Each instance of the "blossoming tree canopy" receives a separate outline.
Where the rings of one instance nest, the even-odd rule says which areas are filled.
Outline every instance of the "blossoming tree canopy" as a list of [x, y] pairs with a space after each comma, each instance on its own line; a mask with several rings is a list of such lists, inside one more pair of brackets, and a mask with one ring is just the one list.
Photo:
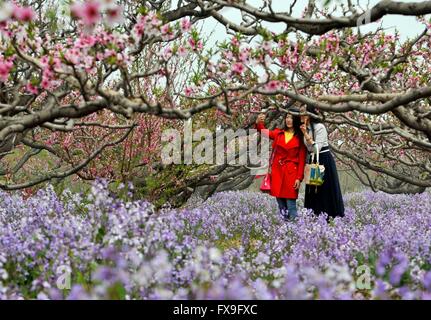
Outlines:
[[[333, 136], [333, 149], [339, 157], [363, 182], [374, 188], [393, 192], [420, 191], [431, 185], [431, 117], [429, 76], [430, 64], [431, 25], [426, 15], [431, 13], [431, 1], [408, 2], [382, 1], [365, 11], [350, 1], [329, 2], [327, 7], [311, 2], [284, 1], [282, 10], [275, 9], [272, 2], [264, 1], [258, 5], [252, 1], [170, 1], [154, 2], [94, 0], [74, 2], [68, 5], [49, 0], [37, 0], [30, 8], [25, 1], [2, 2], [0, 13], [0, 151], [2, 155], [1, 187], [5, 189], [25, 188], [55, 178], [62, 178], [83, 170], [109, 148], [124, 142], [136, 129], [135, 114], [147, 114], [169, 119], [187, 119], [199, 113], [215, 109], [221, 117], [242, 114], [246, 118], [251, 110], [259, 109], [266, 100], [281, 108], [296, 101], [318, 107]], [[381, 28], [366, 34], [359, 32], [358, 25], [371, 23], [393, 14], [416, 16], [421, 27], [416, 38], [402, 41], [397, 33], [390, 33]], [[61, 153], [64, 136], [57, 140], [52, 136], [70, 135], [87, 126], [100, 126], [116, 136], [112, 140], [86, 133], [94, 142], [93, 147], [73, 160], [66, 161]], [[208, 36], [203, 31], [206, 22], [215, 20], [226, 28], [226, 40], [213, 46], [205, 45]], [[33, 159], [47, 154], [57, 159], [52, 166], [45, 162], [44, 173], [29, 178], [20, 174]], [[241, 18], [232, 21], [224, 12], [227, 8], [241, 13]], [[274, 32], [266, 25], [279, 22], [286, 27], [282, 32]], [[176, 66], [187, 66], [188, 73], [179, 72]]]

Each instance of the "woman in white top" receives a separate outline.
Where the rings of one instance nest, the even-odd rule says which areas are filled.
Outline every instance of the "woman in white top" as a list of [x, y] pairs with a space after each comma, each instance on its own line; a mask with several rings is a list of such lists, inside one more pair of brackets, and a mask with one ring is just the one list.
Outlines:
[[324, 182], [320, 187], [306, 185], [304, 204], [305, 207], [313, 210], [315, 214], [327, 213], [329, 217], [344, 216], [344, 205], [338, 175], [334, 158], [330, 150], [328, 140], [328, 133], [325, 125], [313, 117], [310, 117], [309, 114], [318, 115], [314, 107], [306, 106], [300, 108], [302, 126], [301, 127], [304, 137], [304, 142], [307, 148], [309, 155], [313, 152], [319, 152], [319, 164], [324, 165], [325, 169], [324, 174]]

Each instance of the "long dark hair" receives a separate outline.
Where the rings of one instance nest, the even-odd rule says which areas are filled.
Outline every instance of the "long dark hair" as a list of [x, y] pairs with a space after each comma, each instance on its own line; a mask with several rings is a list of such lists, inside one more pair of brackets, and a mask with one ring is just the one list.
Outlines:
[[287, 113], [283, 119], [283, 125], [282, 130], [286, 131], [288, 129], [286, 124], [286, 120], [285, 120], [287, 116], [291, 116], [292, 118], [293, 123], [294, 135], [296, 135], [300, 138], [302, 138], [303, 135], [301, 130], [300, 129], [301, 123], [300, 116], [289, 113]]
[[[317, 108], [313, 107], [314, 106], [307, 105], [306, 107], [306, 111], [317, 116], [319, 116], [319, 112]], [[310, 122], [312, 125], [318, 123], [322, 123], [322, 121], [318, 118], [316, 118], [309, 116], [310, 120]]]
[[[313, 138], [314, 140], [315, 134], [315, 125], [322, 122], [320, 118], [315, 118], [309, 115], [309, 119], [312, 131]], [[308, 105], [306, 105], [306, 110], [307, 112], [317, 116], [319, 116], [321, 115], [318, 109], [312, 106]]]

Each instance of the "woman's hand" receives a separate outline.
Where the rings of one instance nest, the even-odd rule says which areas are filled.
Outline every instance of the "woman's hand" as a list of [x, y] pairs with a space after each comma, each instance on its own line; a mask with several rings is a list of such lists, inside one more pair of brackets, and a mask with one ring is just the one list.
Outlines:
[[260, 113], [262, 114], [259, 114], [257, 118], [256, 123], [264, 122], [266, 118], [266, 115], [264, 113]]
[[300, 127], [300, 129], [302, 132], [305, 139], [308, 144], [312, 144], [314, 143], [312, 137], [308, 134], [308, 130], [307, 129], [306, 124], [302, 124]]
[[305, 123], [303, 123], [300, 127], [300, 129], [304, 135], [305, 137], [307, 134], [307, 128]]
[[295, 182], [294, 187], [294, 189], [299, 189], [301, 184], [301, 181], [297, 179]]

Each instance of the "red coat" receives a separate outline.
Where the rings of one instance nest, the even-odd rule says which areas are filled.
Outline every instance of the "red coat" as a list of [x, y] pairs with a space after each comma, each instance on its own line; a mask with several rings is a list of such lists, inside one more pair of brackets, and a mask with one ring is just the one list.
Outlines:
[[258, 123], [255, 128], [268, 136], [273, 140], [272, 146], [273, 150], [277, 144], [271, 169], [271, 189], [270, 194], [275, 197], [293, 199], [298, 199], [298, 190], [294, 189], [294, 184], [296, 180], [302, 181], [304, 177], [304, 172], [307, 150], [302, 140], [295, 134], [286, 145], [284, 131], [280, 129], [260, 131], [266, 128], [263, 123]]

